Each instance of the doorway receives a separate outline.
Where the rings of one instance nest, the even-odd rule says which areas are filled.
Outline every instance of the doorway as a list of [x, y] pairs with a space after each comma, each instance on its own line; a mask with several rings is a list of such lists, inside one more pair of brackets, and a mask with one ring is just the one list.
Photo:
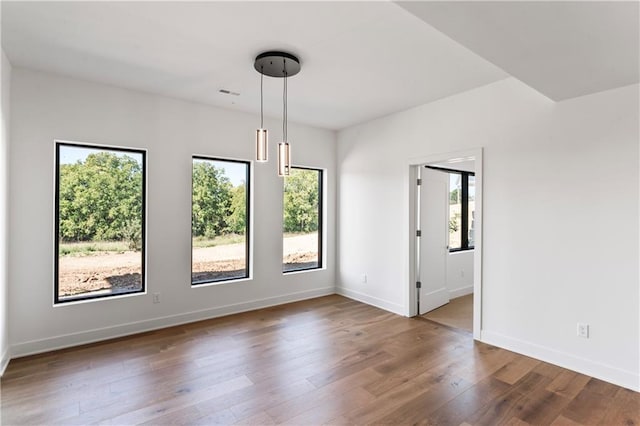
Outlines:
[[410, 248], [410, 316], [425, 315], [429, 319], [456, 328], [473, 330], [474, 339], [480, 339], [482, 299], [481, 293], [482, 261], [482, 149], [477, 149], [415, 159], [410, 164], [412, 189], [410, 199], [411, 214], [410, 219], [412, 236]]

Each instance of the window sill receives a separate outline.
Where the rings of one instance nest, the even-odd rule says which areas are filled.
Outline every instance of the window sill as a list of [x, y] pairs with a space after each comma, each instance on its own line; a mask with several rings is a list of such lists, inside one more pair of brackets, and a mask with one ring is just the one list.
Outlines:
[[149, 293], [145, 290], [146, 291], [139, 291], [121, 294], [100, 296], [83, 299], [72, 299], [65, 301], [54, 302], [53, 305], [54, 308], [68, 306], [90, 303], [106, 301], [117, 300], [125, 298], [147, 295]]
[[194, 289], [206, 287], [217, 286], [228, 284], [232, 284], [242, 282], [252, 281], [254, 279], [251, 277], [244, 277], [246, 278], [241, 278], [225, 280], [208, 282], [195, 283], [191, 283], [190, 288]]
[[326, 267], [319, 267], [315, 268], [312, 268], [296, 270], [287, 271], [283, 271], [282, 274], [285, 275], [293, 275], [317, 271], [321, 271], [326, 270]]
[[454, 250], [450, 250], [449, 253], [449, 255], [461, 254], [462, 253], [474, 252], [474, 248], [469, 248], [471, 249]]

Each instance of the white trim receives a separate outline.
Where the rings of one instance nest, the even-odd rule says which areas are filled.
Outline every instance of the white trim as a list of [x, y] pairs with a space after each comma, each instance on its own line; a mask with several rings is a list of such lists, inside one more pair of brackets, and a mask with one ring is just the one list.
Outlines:
[[415, 257], [416, 245], [414, 239], [410, 236], [415, 236], [416, 208], [415, 180], [417, 167], [430, 163], [439, 163], [452, 158], [465, 157], [474, 157], [475, 164], [476, 192], [476, 201], [475, 212], [477, 226], [475, 232], [474, 265], [474, 276], [473, 291], [474, 295], [473, 312], [473, 337], [477, 340], [481, 340], [482, 324], [482, 240], [483, 217], [482, 213], [483, 187], [483, 148], [474, 149], [409, 158], [406, 164], [409, 169], [409, 181], [407, 186], [409, 193], [408, 217], [409, 252], [408, 260], [409, 274], [408, 290], [404, 310], [410, 316], [417, 315], [417, 306], [415, 286], [415, 277], [416, 261]]
[[640, 392], [640, 375], [631, 371], [620, 369], [616, 367], [582, 358], [544, 346], [506, 336], [499, 333], [483, 330], [481, 337], [481, 341], [499, 347], [546, 362], [609, 382], [625, 388]]
[[472, 252], [476, 249], [475, 248], [471, 248], [469, 249], [453, 251], [448, 251], [448, 256], [454, 256], [464, 254], [471, 252]]
[[322, 271], [326, 271], [328, 269], [325, 267], [314, 267], [316, 268], [311, 268], [296, 270], [286, 271], [282, 271], [282, 275], [285, 276], [295, 275], [300, 274], [312, 272]]
[[452, 290], [449, 290], [449, 299], [453, 299], [471, 294], [473, 294], [474, 290], [473, 286], [465, 286], [467, 287], [463, 287]]
[[234, 284], [240, 282], [248, 282], [253, 281], [253, 277], [243, 277], [245, 278], [230, 279], [219, 281], [204, 282], [196, 284], [191, 283], [190, 286], [191, 289], [204, 288], [214, 286], [218, 286], [226, 284]]
[[193, 173], [194, 161], [207, 162], [223, 162], [240, 164], [244, 164], [247, 168], [248, 182], [245, 182], [245, 194], [248, 192], [249, 199], [247, 200], [245, 195], [245, 205], [248, 201], [248, 213], [249, 218], [248, 229], [248, 238], [246, 240], [245, 264], [247, 261], [246, 257], [248, 257], [247, 276], [236, 278], [198, 282], [193, 282], [193, 254], [194, 250], [193, 241], [193, 228], [191, 228], [190, 249], [190, 284], [192, 288], [212, 286], [253, 280], [254, 244], [253, 234], [254, 226], [254, 211], [253, 207], [254, 195], [253, 185], [254, 165], [254, 161], [250, 160], [228, 157], [219, 157], [211, 155], [191, 154], [191, 169], [192, 173], [191, 177], [190, 202], [190, 214], [193, 218]]
[[[329, 169], [325, 166], [315, 166], [300, 164], [295, 165], [291, 165], [291, 168], [300, 168], [313, 170], [322, 172], [322, 191], [321, 198], [322, 210], [321, 214], [322, 224], [322, 236], [322, 247], [322, 258], [321, 267], [317, 268], [313, 268], [296, 271], [290, 271], [286, 272], [282, 271], [282, 276], [293, 275], [297, 273], [327, 270], [328, 249], [329, 235], [328, 229], [329, 213], [328, 201], [329, 197]], [[282, 202], [284, 202], [284, 182], [281, 187], [282, 191]], [[283, 237], [282, 252], [284, 258], [284, 239]]]
[[4, 352], [0, 358], [0, 376], [1, 378], [4, 374], [11, 358], [10, 359], [8, 347]]
[[405, 316], [405, 307], [401, 305], [378, 298], [356, 291], [342, 287], [336, 287], [336, 293], [343, 296], [366, 304], [371, 305], [398, 315]]
[[[124, 146], [90, 142], [75, 141], [60, 139], [53, 139], [53, 184], [52, 193], [54, 197], [52, 205], [53, 231], [51, 235], [52, 239], [53, 252], [53, 262], [51, 266], [51, 274], [52, 280], [51, 285], [52, 307], [66, 306], [78, 303], [100, 301], [131, 296], [147, 295], [148, 289], [148, 239], [149, 235], [148, 228], [149, 207], [148, 203], [149, 191], [149, 150], [145, 147]], [[143, 178], [144, 184], [143, 193], [144, 203], [143, 207], [144, 215], [143, 219], [144, 239], [142, 243], [143, 262], [141, 272], [145, 282], [142, 282], [142, 290], [101, 297], [85, 299], [80, 298], [68, 301], [60, 300], [59, 294], [56, 294], [57, 283], [58, 277], [56, 273], [56, 265], [59, 261], [58, 252], [58, 247], [56, 234], [57, 223], [59, 219], [56, 204], [59, 197], [57, 185], [59, 164], [58, 151], [58, 147], [60, 144], [64, 145], [77, 146], [81, 148], [115, 150], [143, 153]]]
[[11, 346], [12, 357], [15, 358], [85, 344], [179, 325], [219, 317], [308, 299], [335, 294], [335, 287], [325, 287], [308, 291], [296, 292], [278, 296], [196, 311], [112, 326], [36, 340], [18, 343]]
[[[72, 297], [66, 300], [62, 299], [57, 303], [53, 302], [52, 308], [57, 309], [75, 305], [87, 304], [88, 303], [103, 302], [107, 301], [139, 296], [144, 296], [148, 294], [147, 290], [132, 292], [111, 294], [109, 289], [91, 291], [91, 295], [95, 295], [104, 294], [109, 296], [107, 297], [79, 298], [77, 300]], [[55, 280], [55, 274], [54, 277]]]

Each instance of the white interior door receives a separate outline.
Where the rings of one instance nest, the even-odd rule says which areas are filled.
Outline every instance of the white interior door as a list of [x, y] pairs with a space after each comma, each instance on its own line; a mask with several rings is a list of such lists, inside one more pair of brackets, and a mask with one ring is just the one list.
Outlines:
[[448, 217], [448, 174], [422, 167], [421, 172], [422, 183], [420, 187], [420, 250], [419, 266], [421, 286], [419, 296], [419, 314], [423, 314], [439, 307], [449, 302], [449, 295], [446, 285], [446, 261], [448, 253], [447, 243]]

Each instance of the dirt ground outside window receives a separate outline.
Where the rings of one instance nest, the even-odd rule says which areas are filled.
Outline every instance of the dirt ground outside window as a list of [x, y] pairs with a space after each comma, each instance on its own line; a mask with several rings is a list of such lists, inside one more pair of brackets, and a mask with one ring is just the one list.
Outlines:
[[[59, 258], [59, 298], [62, 300], [95, 295], [109, 295], [133, 292], [142, 289], [141, 264], [142, 258], [140, 252], [126, 251], [116, 253], [110, 252], [98, 253], [82, 256], [63, 256]], [[193, 249], [193, 280], [225, 279], [245, 276], [245, 245], [240, 243]], [[317, 261], [317, 233], [285, 237], [284, 263], [294, 268], [302, 268]]]

